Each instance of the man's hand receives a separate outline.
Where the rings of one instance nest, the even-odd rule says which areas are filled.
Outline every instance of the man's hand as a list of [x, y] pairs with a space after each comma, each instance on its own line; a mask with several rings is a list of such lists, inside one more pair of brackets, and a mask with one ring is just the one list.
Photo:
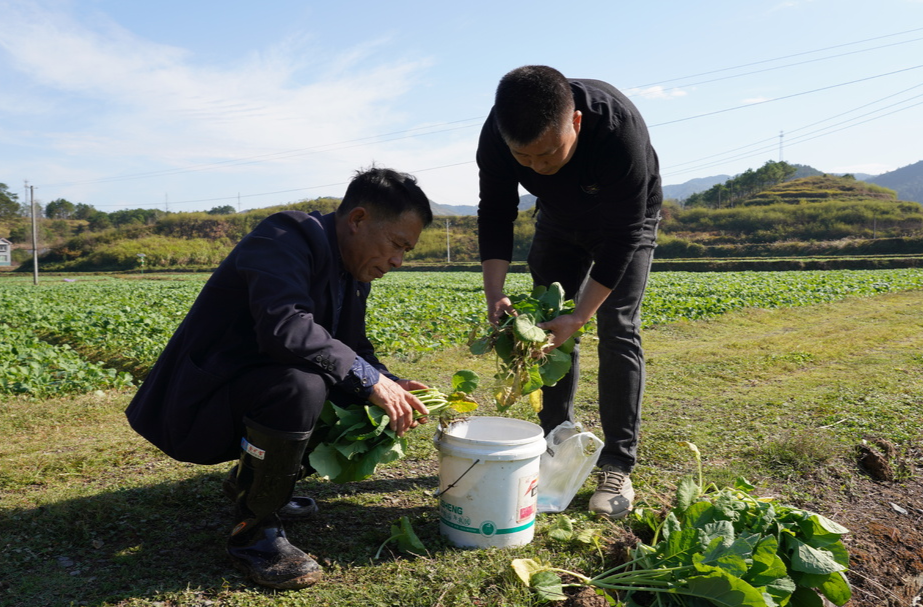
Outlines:
[[[418, 426], [418, 421], [414, 419], [414, 410], [426, 416], [429, 411], [418, 398], [411, 394], [401, 385], [381, 374], [378, 381], [372, 388], [372, 393], [367, 400], [382, 408], [390, 418], [389, 427], [401, 437], [408, 430]], [[409, 385], [414, 384], [423, 385], [405, 379], [402, 383]]]
[[397, 380], [397, 384], [406, 391], [419, 390], [429, 389], [429, 386], [415, 380], [401, 379]]
[[491, 325], [498, 326], [503, 317], [507, 315], [515, 315], [516, 313], [509, 298], [501, 293], [496, 300], [492, 300], [488, 299], [488, 319]]
[[544, 351], [550, 351], [560, 346], [565, 342], [585, 324], [572, 314], [563, 314], [549, 321], [537, 324], [536, 326], [542, 329], [550, 332], [550, 344], [544, 347]]

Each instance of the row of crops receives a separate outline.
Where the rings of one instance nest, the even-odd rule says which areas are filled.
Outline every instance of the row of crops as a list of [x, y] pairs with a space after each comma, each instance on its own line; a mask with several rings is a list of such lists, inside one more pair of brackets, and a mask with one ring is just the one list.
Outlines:
[[[202, 287], [206, 277], [195, 275], [179, 278], [120, 279], [111, 277], [47, 278], [38, 285], [15, 278], [0, 280], [0, 394], [24, 394], [41, 397], [134, 386], [152, 365]], [[923, 271], [916, 269], [866, 271], [701, 273], [662, 272], [652, 274], [643, 310], [644, 327], [683, 319], [694, 320], [712, 317], [744, 307], [769, 308], [818, 304], [841, 298], [923, 288]], [[485, 309], [480, 273], [397, 272], [377, 281], [372, 290], [367, 332], [381, 355], [409, 356], [466, 343], [472, 331], [484, 327]], [[527, 292], [531, 285], [527, 274], [511, 274], [506, 287], [509, 293]]]

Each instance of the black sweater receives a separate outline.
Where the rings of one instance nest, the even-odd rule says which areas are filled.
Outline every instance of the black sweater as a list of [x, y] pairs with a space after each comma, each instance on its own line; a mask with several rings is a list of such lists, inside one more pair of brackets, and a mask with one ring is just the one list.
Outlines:
[[574, 157], [554, 175], [541, 175], [517, 163], [499, 132], [492, 109], [481, 131], [477, 154], [480, 182], [480, 199], [478, 213], [480, 260], [495, 259], [511, 260], [513, 247], [513, 223], [518, 213], [518, 184], [537, 197], [541, 221], [549, 221], [559, 226], [581, 230], [605, 229], [612, 236], [591, 270], [591, 278], [611, 289], [618, 283], [637, 247], [644, 219], [658, 215], [663, 200], [658, 159], [650, 141], [647, 128], [634, 103], [605, 81], [570, 80], [575, 100], [575, 109], [582, 112], [581, 128]]

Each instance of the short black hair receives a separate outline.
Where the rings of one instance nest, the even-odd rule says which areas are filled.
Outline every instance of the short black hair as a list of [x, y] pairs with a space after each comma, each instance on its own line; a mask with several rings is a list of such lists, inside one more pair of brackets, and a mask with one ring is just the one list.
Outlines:
[[385, 221], [394, 221], [407, 211], [414, 212], [422, 221], [425, 228], [434, 220], [428, 197], [417, 184], [416, 177], [387, 168], [373, 167], [368, 169], [358, 171], [347, 187], [346, 193], [336, 212], [339, 217], [345, 215], [358, 206], [368, 207], [374, 211], [374, 216]]
[[494, 110], [496, 121], [502, 137], [508, 144], [527, 145], [533, 143], [552, 128], [561, 130], [572, 115], [575, 105], [572, 91], [568, 80], [562, 73], [552, 67], [537, 65], [528, 65], [512, 70], [501, 79], [496, 91]]

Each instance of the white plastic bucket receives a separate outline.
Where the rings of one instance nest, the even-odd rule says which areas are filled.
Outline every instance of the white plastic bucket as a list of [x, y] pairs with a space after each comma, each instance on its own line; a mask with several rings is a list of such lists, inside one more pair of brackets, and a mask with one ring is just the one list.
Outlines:
[[439, 455], [440, 533], [458, 547], [513, 547], [528, 544], [533, 539], [537, 502], [540, 457], [547, 447], [542, 428], [535, 423], [509, 418], [481, 416], [458, 421], [438, 430], [434, 439]]

